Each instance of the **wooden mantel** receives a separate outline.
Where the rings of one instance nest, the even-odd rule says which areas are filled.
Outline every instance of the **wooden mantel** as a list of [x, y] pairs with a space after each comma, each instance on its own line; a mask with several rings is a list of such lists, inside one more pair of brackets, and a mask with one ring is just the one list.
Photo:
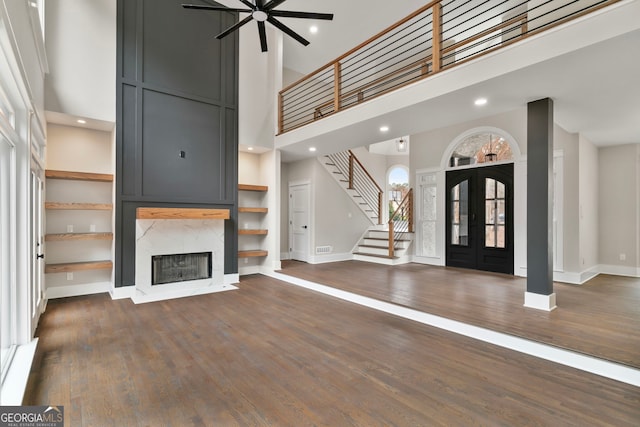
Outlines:
[[191, 208], [146, 208], [137, 208], [136, 217], [138, 219], [195, 219], [222, 220], [230, 219], [230, 211], [227, 209], [213, 209]]

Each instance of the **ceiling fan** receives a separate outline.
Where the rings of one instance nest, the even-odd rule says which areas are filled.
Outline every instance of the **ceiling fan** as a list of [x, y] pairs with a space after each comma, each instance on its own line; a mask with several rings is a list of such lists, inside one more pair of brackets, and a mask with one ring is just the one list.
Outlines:
[[262, 53], [267, 51], [267, 41], [265, 27], [265, 20], [305, 46], [309, 44], [307, 40], [279, 21], [275, 17], [286, 18], [298, 18], [324, 20], [333, 20], [333, 14], [277, 10], [274, 9], [287, 0], [254, 0], [255, 4], [248, 0], [238, 0], [248, 8], [231, 8], [220, 6], [189, 4], [182, 4], [183, 8], [191, 9], [249, 13], [248, 16], [216, 36], [217, 39], [221, 39], [232, 33], [253, 19], [257, 22]]

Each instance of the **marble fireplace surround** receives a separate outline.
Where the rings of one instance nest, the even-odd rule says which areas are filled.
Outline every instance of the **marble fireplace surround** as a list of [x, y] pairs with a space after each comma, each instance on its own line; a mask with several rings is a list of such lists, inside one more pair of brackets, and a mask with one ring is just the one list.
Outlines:
[[[136, 303], [142, 303], [230, 290], [238, 288], [225, 282], [224, 267], [224, 221], [230, 219], [229, 209], [173, 208], [156, 208], [140, 207], [136, 211], [135, 290], [132, 300]], [[212, 278], [156, 285], [151, 285], [152, 256], [169, 254], [212, 252]]]

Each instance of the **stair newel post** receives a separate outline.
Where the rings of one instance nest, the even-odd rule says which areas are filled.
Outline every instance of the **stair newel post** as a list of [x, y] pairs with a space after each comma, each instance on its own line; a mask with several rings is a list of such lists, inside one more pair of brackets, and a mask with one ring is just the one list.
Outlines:
[[283, 99], [283, 93], [279, 91], [277, 100], [278, 102], [278, 134], [283, 134], [284, 122]]
[[340, 102], [341, 94], [341, 65], [339, 61], [334, 64], [334, 112], [338, 112], [341, 108]]
[[389, 220], [389, 230], [388, 247], [389, 257], [394, 257], [394, 225], [393, 220]]
[[353, 185], [354, 167], [354, 155], [349, 149], [349, 176], [348, 178], [349, 182], [348, 189], [354, 189]]
[[432, 29], [433, 27], [432, 41], [433, 47], [432, 56], [433, 72], [438, 72], [441, 68], [441, 53], [442, 31], [442, 4], [438, 2], [433, 5], [432, 14]]
[[412, 187], [409, 191], [408, 208], [408, 220], [409, 222], [408, 227], [408, 231], [411, 233], [415, 232], [414, 231], [414, 211], [413, 190]]
[[382, 223], [382, 216], [383, 194], [380, 190], [378, 193], [378, 225], [381, 225]]

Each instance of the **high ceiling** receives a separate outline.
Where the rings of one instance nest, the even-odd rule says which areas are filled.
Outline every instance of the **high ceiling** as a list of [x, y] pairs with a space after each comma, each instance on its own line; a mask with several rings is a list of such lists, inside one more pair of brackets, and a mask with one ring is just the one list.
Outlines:
[[[570, 132], [580, 132], [598, 146], [640, 142], [640, 57], [637, 53], [640, 46], [640, 23], [635, 30], [559, 57], [542, 62], [482, 84], [482, 91], [501, 103], [487, 109], [487, 115], [522, 107], [530, 100], [546, 96], [556, 99], [556, 122]], [[299, 19], [282, 19], [286, 24], [309, 40], [311, 44], [305, 47], [288, 37], [284, 37], [284, 66], [300, 73], [306, 74], [324, 65], [425, 4], [424, 0], [409, 0], [392, 2], [384, 0], [325, 0], [318, 2], [299, 0], [287, 0], [278, 9], [335, 13], [334, 21], [314, 21]], [[457, 104], [462, 93], [452, 93], [447, 97], [439, 97], [437, 113], [447, 115], [446, 105], [453, 105], [459, 120], [467, 120]], [[617, 3], [634, 12], [638, 11], [638, 0]], [[221, 0], [224, 5], [237, 7], [240, 0]], [[313, 24], [319, 28], [318, 34], [311, 34], [308, 29]], [[405, 135], [417, 129], [398, 130]], [[528, 81], [529, 85], [523, 86], [522, 81]]]

